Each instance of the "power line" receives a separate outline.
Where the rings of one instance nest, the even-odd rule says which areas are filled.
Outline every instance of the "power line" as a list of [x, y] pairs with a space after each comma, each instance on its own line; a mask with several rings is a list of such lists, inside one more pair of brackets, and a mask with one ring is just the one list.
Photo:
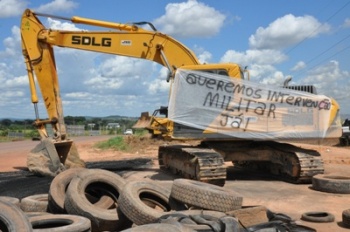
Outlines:
[[[319, 66], [319, 65], [327, 60], [328, 60], [341, 53], [350, 48], [350, 45], [346, 47], [340, 51], [324, 59], [308, 69], [307, 71], [309, 71], [314, 69], [315, 67]], [[306, 70], [303, 70], [305, 71], [299, 73], [298, 75], [302, 74], [302, 73], [306, 72]]]
[[[301, 44], [307, 39], [311, 37], [311, 35], [315, 33], [316, 31], [320, 29], [323, 24], [321, 24], [307, 36], [294, 46], [286, 52], [287, 55], [291, 52]], [[341, 11], [348, 5], [350, 4], [350, 1], [349, 1], [339, 9], [325, 21], [327, 22], [331, 19]]]
[[[324, 54], [342, 42], [347, 39], [350, 38], [350, 34], [348, 35], [344, 38], [337, 42], [327, 49], [317, 55], [313, 58], [305, 62], [306, 65], [310, 63], [318, 58], [322, 55]], [[304, 71], [300, 71], [295, 74], [296, 76], [301, 75], [299, 74], [306, 72]], [[337, 53], [333, 55], [339, 54]]]

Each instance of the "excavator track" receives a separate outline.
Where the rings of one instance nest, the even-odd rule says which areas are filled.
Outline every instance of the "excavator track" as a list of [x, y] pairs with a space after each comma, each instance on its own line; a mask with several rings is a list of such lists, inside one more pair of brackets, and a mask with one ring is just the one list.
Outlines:
[[[284, 163], [276, 162], [261, 162], [255, 161], [243, 162], [239, 162], [235, 165], [250, 169], [260, 171], [264, 171], [272, 174], [276, 178], [288, 182], [298, 184], [305, 184], [312, 183], [312, 177], [315, 175], [324, 173], [323, 161], [321, 157], [313, 156], [309, 154], [301, 152], [297, 152], [293, 153], [285, 154], [283, 158], [285, 161]], [[276, 156], [275, 158], [272, 160], [276, 160]]]
[[200, 146], [163, 145], [159, 147], [158, 159], [161, 168], [170, 170], [175, 174], [187, 178], [222, 186], [225, 184], [226, 176], [226, 172], [225, 161], [232, 161], [234, 165], [247, 169], [263, 171], [270, 173], [276, 178], [284, 181], [298, 184], [311, 183], [313, 175], [324, 174], [323, 160], [318, 152], [314, 150], [305, 149], [288, 144], [269, 141], [247, 141], [238, 143], [230, 141], [216, 141], [214, 142], [206, 142]]
[[169, 146], [165, 145], [159, 147], [159, 151], [158, 156], [160, 168], [165, 169], [171, 170], [174, 174], [179, 175], [185, 178], [192, 179], [220, 186], [224, 186], [226, 178], [226, 169], [223, 157], [212, 149], [208, 148], [197, 147], [189, 146], [173, 145]]
[[286, 143], [280, 143], [272, 141], [249, 141], [236, 143], [234, 142], [220, 142], [216, 141], [207, 143], [205, 144], [225, 157], [225, 161], [232, 161], [234, 165], [240, 166], [246, 169], [252, 169], [261, 171], [265, 171], [272, 174], [277, 178], [281, 180], [293, 183], [311, 183], [313, 175], [323, 174], [324, 170], [323, 161], [320, 154], [316, 151], [299, 147]]
[[313, 156], [306, 153], [299, 152], [295, 152], [296, 156], [298, 157], [300, 170], [299, 173], [301, 174], [297, 177], [292, 179], [292, 182], [299, 183], [311, 183], [312, 181], [312, 177], [315, 175], [324, 173], [324, 169], [323, 162], [322, 158], [319, 156]]

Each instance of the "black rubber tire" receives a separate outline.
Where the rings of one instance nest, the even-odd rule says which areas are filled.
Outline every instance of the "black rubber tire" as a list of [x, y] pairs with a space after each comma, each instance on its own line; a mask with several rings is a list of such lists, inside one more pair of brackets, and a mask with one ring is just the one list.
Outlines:
[[342, 213], [342, 222], [344, 227], [349, 228], [350, 228], [350, 209], [346, 209], [348, 210], [344, 210]]
[[184, 230], [185, 231], [239, 231], [239, 222], [236, 218], [229, 216], [223, 212], [208, 210], [184, 210], [182, 211], [170, 212], [163, 215], [158, 221], [159, 223], [170, 224], [176, 224], [180, 223]]
[[87, 169], [81, 168], [72, 168], [64, 171], [58, 174], [51, 182], [48, 197], [48, 206], [49, 212], [60, 214], [62, 213], [66, 213], [66, 211], [64, 208], [64, 203], [66, 195], [66, 189], [68, 188], [69, 184], [74, 177], [78, 175], [77, 174], [82, 172], [86, 170]]
[[18, 207], [11, 203], [0, 200], [0, 231], [4, 231], [15, 232], [15, 231], [28, 232], [32, 231], [32, 228], [28, 218], [27, 218], [22, 210]]
[[75, 215], [59, 214], [45, 214], [47, 215], [34, 216], [29, 218], [31, 224], [34, 231], [47, 232], [67, 232], [65, 231], [74, 232], [86, 232], [91, 230], [91, 224], [90, 220], [84, 217]]
[[10, 203], [16, 205], [18, 207], [20, 207], [20, 199], [18, 198], [6, 196], [0, 196], [0, 201], [2, 201]]
[[[70, 168], [58, 174], [53, 180], [50, 185], [49, 193], [48, 198], [48, 211], [52, 213], [58, 214], [62, 214], [67, 213], [64, 207], [64, 203], [66, 195], [66, 191], [72, 179], [79, 174], [89, 169], [82, 168]], [[95, 205], [106, 209], [111, 208], [114, 204], [114, 200], [107, 196], [91, 196], [92, 190], [87, 196], [90, 202], [94, 203]]]
[[120, 193], [124, 187], [126, 181], [120, 176], [110, 171], [99, 169], [89, 169], [81, 173], [80, 173], [74, 178], [71, 181], [66, 192], [65, 204], [65, 208], [69, 214], [84, 216], [91, 220], [92, 231], [119, 231], [126, 228], [129, 228], [132, 224], [119, 209], [113, 210], [103, 209], [90, 202], [86, 196], [86, 193], [89, 188], [98, 189], [102, 192], [104, 192], [114, 199], [116, 203], [120, 195]]
[[334, 174], [319, 174], [312, 177], [312, 188], [318, 191], [333, 193], [346, 194], [350, 194], [350, 176], [346, 176]]
[[302, 220], [312, 222], [333, 222], [335, 219], [334, 215], [330, 213], [326, 212], [305, 212], [307, 213], [303, 213], [301, 217]]
[[213, 210], [217, 211], [226, 212], [239, 209], [242, 207], [242, 203], [243, 199], [239, 194], [232, 190], [225, 189], [225, 188], [198, 181], [187, 179], [175, 179], [172, 186], [171, 192], [171, 196], [177, 200], [186, 204], [203, 209]]
[[20, 208], [25, 212], [47, 212], [48, 210], [48, 194], [37, 194], [29, 196], [22, 198], [20, 204]]
[[[159, 185], [158, 183], [149, 181], [132, 181], [126, 184], [118, 200], [118, 204], [123, 213], [132, 221], [137, 225], [142, 225], [156, 222], [158, 218], [162, 216], [166, 212], [170, 212], [171, 210], [184, 209], [183, 205], [170, 198], [170, 190]], [[149, 204], [151, 198], [153, 205]], [[142, 199], [144, 198], [148, 200], [144, 202]], [[155, 205], [157, 207], [152, 207]]]

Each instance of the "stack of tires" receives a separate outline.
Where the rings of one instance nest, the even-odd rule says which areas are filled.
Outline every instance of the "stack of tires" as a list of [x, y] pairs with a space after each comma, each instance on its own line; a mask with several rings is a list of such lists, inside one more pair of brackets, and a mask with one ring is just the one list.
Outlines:
[[[98, 169], [72, 168], [60, 173], [52, 180], [48, 193], [28, 196], [20, 200], [15, 198], [7, 197], [0, 197], [0, 231], [21, 231], [52, 232], [121, 231], [125, 232], [150, 231], [164, 231], [168, 232], [179, 231], [240, 231], [244, 228], [249, 228], [253, 231], [266, 228], [300, 228], [287, 216], [270, 212], [264, 207], [242, 207], [243, 198], [235, 191], [206, 183], [185, 179], [176, 179], [169, 185], [159, 181], [153, 181], [149, 179], [141, 181], [127, 181], [119, 175], [110, 171]], [[343, 211], [344, 226], [348, 227], [350, 223], [349, 211]], [[303, 231], [315, 231], [315, 230], [303, 228]]]
[[[218, 218], [227, 215], [223, 212], [240, 209], [242, 205], [242, 197], [233, 191], [205, 183], [184, 179], [176, 179], [168, 189], [159, 182], [150, 180], [140, 181], [127, 181], [119, 175], [110, 171], [99, 169], [71, 168], [59, 174], [51, 181], [49, 193], [33, 195], [20, 199], [6, 197], [0, 198], [0, 231], [73, 231], [77, 232], [84, 231], [126, 231], [138, 229], [140, 231], [162, 231], [160, 219], [179, 211], [182, 215], [201, 214]], [[166, 224], [167, 231], [172, 227], [176, 226], [176, 231], [194, 231], [186, 227]]]

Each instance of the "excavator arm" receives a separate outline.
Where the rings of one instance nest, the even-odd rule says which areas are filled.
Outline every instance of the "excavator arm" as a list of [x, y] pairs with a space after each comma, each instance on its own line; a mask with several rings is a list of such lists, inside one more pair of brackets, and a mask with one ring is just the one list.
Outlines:
[[[137, 58], [149, 60], [157, 63], [169, 69], [169, 78], [174, 76], [175, 70], [180, 67], [196, 68], [199, 62], [195, 55], [181, 43], [170, 37], [155, 30], [149, 31], [141, 28], [134, 24], [130, 25], [96, 20], [78, 17], [67, 18], [39, 13], [35, 13], [28, 9], [23, 14], [21, 24], [22, 49], [28, 73], [32, 101], [35, 107], [36, 116], [36, 120], [35, 124], [39, 131], [42, 138], [48, 137], [47, 132], [45, 130], [45, 124], [51, 123], [53, 126], [56, 141], [64, 140], [66, 137], [66, 131], [63, 119], [63, 113], [53, 47], [56, 46], [110, 54]], [[114, 29], [111, 31], [100, 31], [96, 32], [82, 31], [70, 31], [54, 30], [45, 28], [38, 18], [40, 16], [63, 19], [76, 23]], [[36, 90], [34, 73], [44, 100], [49, 119], [43, 121], [39, 119], [37, 107], [38, 97]], [[221, 67], [217, 65], [214, 67], [225, 69], [229, 75], [241, 78], [239, 66], [231, 64], [222, 64]], [[201, 69], [213, 69], [212, 65], [205, 65]]]
[[[223, 70], [229, 76], [241, 78], [241, 70], [237, 64], [201, 65], [195, 55], [181, 43], [170, 37], [155, 30], [153, 25], [149, 24], [153, 30], [144, 30], [136, 24], [144, 24], [143, 22], [132, 24], [123, 24], [78, 17], [66, 18], [52, 15], [36, 13], [28, 9], [23, 12], [21, 23], [21, 30], [22, 50], [28, 74], [31, 96], [31, 100], [34, 105], [35, 113], [36, 118], [34, 124], [38, 130], [42, 141], [49, 145], [41, 147], [47, 152], [52, 164], [55, 163], [54, 172], [59, 171], [59, 166], [64, 163], [74, 147], [73, 143], [68, 137], [64, 119], [61, 97], [53, 47], [56, 46], [117, 55], [149, 60], [168, 68], [169, 74], [167, 81], [174, 77], [176, 69], [180, 67], [184, 68], [193, 69], [212, 70], [213, 68], [217, 70]], [[48, 29], [39, 21], [39, 16], [71, 21], [72, 23], [88, 25], [109, 29], [105, 31], [69, 31]], [[43, 101], [48, 115], [48, 119], [43, 120], [39, 118], [37, 85], [39, 86]], [[46, 129], [46, 124], [52, 124], [53, 135], [51, 138]], [[58, 161], [56, 156], [60, 157]]]

